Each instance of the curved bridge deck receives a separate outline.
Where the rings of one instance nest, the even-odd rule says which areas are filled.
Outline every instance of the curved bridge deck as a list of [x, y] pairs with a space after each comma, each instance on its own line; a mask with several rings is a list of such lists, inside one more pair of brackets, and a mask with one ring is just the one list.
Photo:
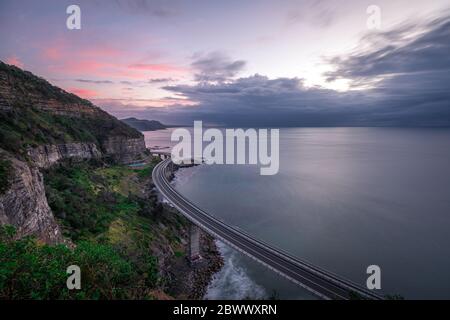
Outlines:
[[351, 299], [357, 297], [364, 299], [383, 299], [381, 296], [337, 275], [300, 260], [279, 249], [273, 247], [266, 243], [254, 238], [241, 230], [229, 225], [210, 215], [196, 206], [177, 192], [172, 186], [167, 178], [167, 174], [169, 169], [170, 159], [166, 159], [158, 164], [154, 169], [152, 175], [153, 181], [157, 188], [167, 200], [171, 203], [186, 217], [193, 223], [214, 237], [224, 242], [243, 253], [309, 291], [320, 298], [325, 299]]

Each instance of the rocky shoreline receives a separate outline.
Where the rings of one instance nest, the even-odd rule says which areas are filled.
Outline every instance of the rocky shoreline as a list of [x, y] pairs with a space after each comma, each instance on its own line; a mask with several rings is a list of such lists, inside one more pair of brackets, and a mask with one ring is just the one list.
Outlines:
[[[201, 253], [202, 259], [194, 264], [190, 263], [186, 257], [183, 261], [173, 262], [168, 271], [170, 282], [167, 289], [169, 294], [180, 299], [186, 299], [199, 300], [203, 299], [212, 280], [214, 275], [221, 270], [224, 264], [223, 258], [215, 242], [214, 238], [202, 231], [201, 232]], [[164, 207], [166, 212], [175, 213], [181, 215], [176, 209], [165, 203]], [[175, 177], [175, 173], [183, 167], [175, 166], [174, 171], [169, 180], [171, 180]]]

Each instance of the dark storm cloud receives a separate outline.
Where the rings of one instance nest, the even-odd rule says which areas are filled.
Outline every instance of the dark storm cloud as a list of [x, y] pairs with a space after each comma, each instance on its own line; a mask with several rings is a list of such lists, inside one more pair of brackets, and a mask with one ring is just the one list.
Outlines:
[[367, 48], [355, 52], [346, 57], [337, 57], [332, 60], [337, 70], [329, 74], [332, 79], [345, 78], [353, 80], [360, 86], [368, 84], [370, 89], [341, 92], [320, 88], [309, 88], [304, 86], [300, 78], [284, 78], [272, 79], [259, 75], [231, 80], [243, 65], [220, 56], [209, 56], [196, 60], [195, 65], [200, 71], [197, 85], [175, 85], [162, 88], [184, 98], [196, 102], [198, 106], [188, 106], [175, 105], [165, 108], [148, 108], [143, 111], [137, 109], [141, 117], [160, 120], [170, 123], [190, 123], [194, 120], [202, 120], [208, 123], [230, 126], [264, 126], [268, 127], [299, 126], [450, 126], [450, 26], [449, 17], [432, 20], [425, 24], [408, 25], [389, 32], [374, 34], [363, 39], [360, 48]]
[[236, 60], [234, 61], [224, 54], [216, 51], [217, 52], [211, 52], [207, 54], [198, 54], [194, 56], [194, 60], [191, 65], [197, 72], [195, 76], [196, 80], [203, 82], [216, 81], [220, 82], [225, 81], [237, 75], [245, 66], [246, 62], [242, 60]]
[[[347, 57], [338, 57], [331, 60], [337, 67], [336, 71], [329, 74], [331, 80], [337, 78], [363, 78], [387, 75], [424, 73], [450, 69], [450, 19], [447, 17], [434, 20], [424, 25], [415, 25], [409, 24], [403, 26], [397, 30], [383, 33], [374, 33], [362, 40], [372, 49], [362, 51], [358, 51]], [[420, 34], [412, 39], [408, 36], [414, 31]]]
[[[366, 92], [368, 96], [372, 97], [371, 102], [376, 110], [370, 114], [370, 120], [388, 125], [435, 126], [450, 126], [450, 18], [447, 11], [447, 16], [432, 20], [424, 24], [411, 24], [405, 25], [393, 31], [375, 34], [363, 40], [371, 49], [356, 52], [346, 58], [338, 57], [333, 60], [337, 70], [329, 74], [330, 79], [347, 78], [355, 80], [358, 85], [369, 83], [375, 79], [379, 81], [373, 89]], [[417, 34], [413, 38], [410, 34]]]
[[321, 89], [308, 89], [304, 87], [301, 80], [296, 78], [291, 79], [287, 78], [270, 79], [264, 76], [256, 75], [251, 77], [241, 78], [231, 82], [214, 84], [205, 83], [194, 86], [167, 86], [163, 89], [182, 95], [192, 101], [198, 101], [199, 105], [194, 107], [172, 106], [166, 109], [156, 108], [150, 108], [146, 111], [149, 116], [161, 119], [176, 115], [177, 119], [183, 119], [189, 123], [195, 120], [203, 120], [209, 123], [220, 124], [232, 126], [286, 126], [309, 125], [321, 126], [334, 125], [351, 125], [352, 121], [358, 118], [358, 110], [352, 101], [363, 101], [364, 97], [357, 93], [341, 94], [331, 90]]

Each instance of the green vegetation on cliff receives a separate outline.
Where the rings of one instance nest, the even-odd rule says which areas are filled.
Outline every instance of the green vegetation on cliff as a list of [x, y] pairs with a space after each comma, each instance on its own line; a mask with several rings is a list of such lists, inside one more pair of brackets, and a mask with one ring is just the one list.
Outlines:
[[[31, 237], [27, 237], [19, 240], [13, 240], [15, 230], [11, 227], [0, 227], [0, 299], [126, 299], [151, 297], [149, 292], [157, 283], [157, 267], [155, 259], [149, 255], [143, 265], [137, 266], [113, 246], [88, 242], [80, 242], [73, 251], [64, 245], [50, 246], [41, 244]], [[68, 290], [66, 286], [66, 268], [71, 265], [78, 265], [82, 271], [82, 285], [81, 290]]]
[[35, 96], [50, 100], [51, 99], [57, 100], [69, 103], [82, 103], [92, 105], [89, 101], [67, 92], [58, 87], [52, 85], [44, 79], [35, 75], [28, 71], [23, 70], [13, 65], [10, 65], [0, 61], [0, 73], [4, 75], [2, 77], [10, 84], [11, 92], [14, 96], [14, 100], [24, 103], [29, 102], [31, 96]]
[[60, 221], [67, 236], [74, 240], [88, 239], [103, 233], [107, 231], [112, 222], [118, 219], [128, 219], [134, 217], [155, 217], [160, 213], [161, 209], [157, 202], [156, 196], [149, 196], [150, 190], [148, 176], [142, 175], [145, 171], [151, 170], [156, 162], [151, 163], [141, 170], [137, 170], [124, 166], [97, 167], [85, 162], [68, 165], [62, 165], [46, 172], [45, 177], [46, 193], [48, 201], [53, 213]]
[[[91, 162], [73, 163], [63, 163], [45, 172], [44, 177], [48, 202], [62, 227], [65, 237], [73, 242], [75, 249], [70, 249], [65, 245], [48, 246], [31, 237], [14, 240], [14, 229], [10, 227], [3, 227], [0, 232], [0, 299], [151, 299], [155, 297], [155, 292], [163, 292], [167, 286], [166, 267], [175, 261], [184, 262], [185, 250], [181, 236], [186, 234], [186, 220], [177, 214], [163, 214], [162, 206], [151, 192], [151, 180], [149, 174], [158, 161], [156, 158], [140, 170], [118, 165], [106, 166]], [[80, 266], [82, 277], [82, 290], [69, 291], [66, 287], [66, 268], [72, 264]]]
[[[7, 226], [0, 226], [0, 299], [137, 299], [168, 298], [166, 293], [183, 294], [187, 297], [190, 293], [181, 286], [182, 280], [174, 284], [173, 279], [185, 279], [190, 269], [185, 259], [187, 231], [188, 222], [173, 209], [161, 206], [152, 190], [151, 173], [158, 160], [153, 161], [138, 169], [123, 166], [113, 162], [115, 152], [142, 156], [143, 152], [130, 139], [140, 138], [143, 146], [143, 137], [141, 133], [116, 119], [87, 101], [53, 86], [44, 80], [18, 68], [0, 62], [0, 151], [8, 155], [9, 159], [16, 158], [27, 175], [21, 179], [22, 172], [17, 172], [11, 180], [11, 163], [0, 158], [0, 197], [14, 182], [20, 189], [25, 184], [34, 183], [29, 188], [40, 192], [40, 212], [32, 207], [21, 213], [21, 219], [17, 219], [17, 212], [11, 208], [23, 207], [19, 194], [8, 193], [9, 198], [2, 197], [1, 207], [6, 214], [1, 221], [16, 224], [17, 229]], [[66, 155], [44, 172], [45, 198], [39, 172], [26, 149], [42, 145], [66, 144], [73, 142], [94, 142], [106, 157], [83, 162], [78, 156]], [[44, 244], [39, 240], [42, 234], [47, 235], [45, 226], [35, 227], [36, 238], [24, 236], [23, 226], [32, 219], [40, 223], [39, 214], [54, 225], [54, 215], [68, 243], [53, 246]], [[66, 286], [66, 268], [71, 265], [77, 265], [81, 268], [82, 289], [70, 291]], [[205, 283], [189, 282], [194, 287], [206, 287]], [[44, 147], [44, 151], [38, 156], [51, 157]], [[32, 174], [35, 179], [24, 180]], [[45, 197], [52, 211], [47, 209]], [[62, 241], [58, 234], [56, 241]], [[59, 146], [61, 151], [66, 146]]]
[[26, 148], [44, 144], [59, 144], [71, 142], [93, 142], [102, 148], [102, 142], [112, 136], [120, 136], [128, 138], [138, 138], [142, 137], [141, 133], [115, 118], [89, 102], [50, 84], [45, 80], [19, 68], [5, 64], [0, 61], [0, 147], [16, 154], [25, 152]]

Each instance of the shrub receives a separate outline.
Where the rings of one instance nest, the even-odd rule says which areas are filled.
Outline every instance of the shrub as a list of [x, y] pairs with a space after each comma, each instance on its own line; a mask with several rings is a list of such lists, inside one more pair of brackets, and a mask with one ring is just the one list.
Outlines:
[[[140, 261], [139, 265], [127, 260], [112, 246], [90, 242], [80, 242], [75, 249], [71, 250], [64, 245], [49, 246], [40, 244], [33, 237], [27, 237], [20, 240], [13, 240], [15, 232], [13, 228], [9, 226], [0, 227], [0, 299], [116, 299], [149, 298], [148, 292], [157, 282], [157, 270], [155, 258], [149, 255]], [[81, 290], [69, 290], [66, 286], [67, 277], [66, 270], [69, 265], [78, 265], [81, 270]]]

